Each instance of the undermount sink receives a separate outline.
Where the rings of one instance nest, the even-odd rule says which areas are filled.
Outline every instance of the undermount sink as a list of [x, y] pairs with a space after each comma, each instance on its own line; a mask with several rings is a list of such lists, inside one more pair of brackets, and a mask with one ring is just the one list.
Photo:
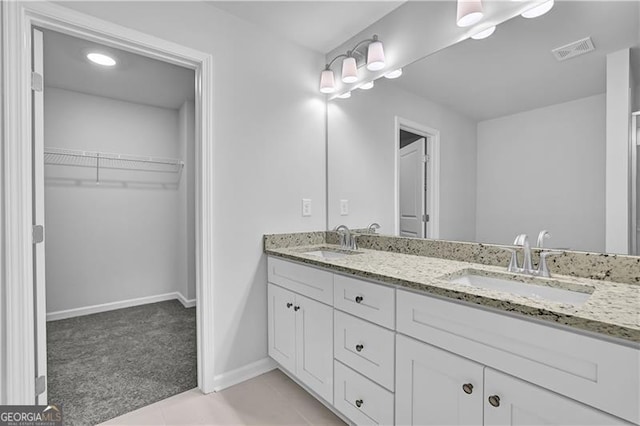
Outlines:
[[325, 259], [340, 259], [352, 255], [359, 254], [359, 252], [351, 252], [333, 249], [327, 248], [322, 248], [302, 253], [301, 254], [318, 257]]
[[[450, 282], [461, 285], [480, 288], [500, 291], [543, 301], [568, 304], [577, 306], [586, 302], [594, 291], [592, 287], [584, 286], [552, 280], [544, 280], [545, 285], [529, 282], [520, 281], [513, 279], [508, 275], [500, 277], [496, 276], [481, 271], [467, 270], [462, 273], [448, 278]], [[534, 278], [523, 276], [522, 279], [537, 280]]]

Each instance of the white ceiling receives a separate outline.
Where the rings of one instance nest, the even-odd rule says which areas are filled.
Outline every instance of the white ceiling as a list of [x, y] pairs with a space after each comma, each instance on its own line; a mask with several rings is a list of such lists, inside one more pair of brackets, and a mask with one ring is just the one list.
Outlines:
[[[54, 87], [136, 103], [174, 109], [179, 109], [185, 100], [194, 100], [195, 91], [194, 72], [195, 71], [121, 50], [111, 48], [56, 32], [44, 30], [44, 79], [46, 87]], [[87, 51], [92, 49], [107, 52], [115, 57], [118, 63], [114, 68], [102, 67], [88, 61], [85, 56]]]
[[309, 1], [305, 0], [291, 1], [219, 1], [211, 0], [207, 3], [264, 28], [269, 31], [280, 35], [298, 44], [323, 54], [327, 53], [369, 26], [402, 4], [406, 1]]
[[[384, 84], [397, 84], [407, 90], [449, 107], [475, 120], [485, 120], [605, 92], [606, 53], [638, 45], [639, 2], [621, 1], [559, 1], [547, 15], [534, 19], [515, 18], [498, 26], [496, 32], [488, 39], [476, 41], [470, 39], [436, 53], [405, 68], [403, 76], [397, 80], [380, 82]], [[551, 50], [591, 35], [596, 48], [594, 52], [559, 62], [551, 55]]]

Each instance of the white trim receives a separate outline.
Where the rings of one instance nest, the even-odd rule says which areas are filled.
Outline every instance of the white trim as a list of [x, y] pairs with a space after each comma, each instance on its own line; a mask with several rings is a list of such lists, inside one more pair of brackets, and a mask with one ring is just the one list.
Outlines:
[[186, 306], [189, 302], [179, 292], [173, 292], [164, 294], [124, 300], [95, 305], [47, 313], [47, 322], [87, 315], [143, 305], [171, 300], [178, 300], [186, 308], [191, 307], [195, 305], [195, 300], [193, 300], [191, 306]]
[[426, 152], [429, 159], [428, 172], [429, 170], [428, 181], [432, 184], [427, 202], [428, 206], [429, 222], [427, 222], [427, 234], [429, 239], [438, 239], [440, 227], [440, 131], [436, 129], [426, 126], [395, 115], [394, 158], [394, 231], [395, 235], [399, 235], [400, 224], [399, 217], [399, 150], [400, 140], [399, 133], [401, 129], [406, 130], [429, 139]]
[[176, 292], [176, 299], [186, 308], [196, 307], [196, 299], [187, 299], [182, 293], [178, 292]]
[[198, 386], [205, 394], [213, 391], [214, 380], [213, 277], [213, 167], [213, 58], [210, 54], [201, 52], [47, 2], [8, 2], [2, 1], [2, 34], [3, 142], [2, 209], [3, 260], [4, 274], [1, 279], [5, 286], [3, 332], [6, 339], [0, 353], [0, 360], [7, 360], [0, 367], [3, 404], [30, 405], [34, 403], [34, 363], [35, 357], [34, 338], [34, 304], [31, 229], [32, 207], [31, 121], [29, 69], [30, 55], [30, 28], [34, 25], [95, 41], [163, 61], [192, 68], [196, 70], [196, 222], [196, 267]]
[[258, 376], [275, 369], [277, 365], [275, 361], [269, 357], [264, 358], [234, 370], [215, 376], [214, 391], [219, 391]]

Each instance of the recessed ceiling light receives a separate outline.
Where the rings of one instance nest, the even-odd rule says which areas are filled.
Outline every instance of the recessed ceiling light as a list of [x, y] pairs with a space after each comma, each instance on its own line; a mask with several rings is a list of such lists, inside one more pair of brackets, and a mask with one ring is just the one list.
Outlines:
[[365, 84], [360, 85], [359, 88], [364, 90], [368, 90], [374, 87], [374, 82], [372, 81], [364, 83]]
[[337, 96], [338, 98], [343, 99], [347, 99], [351, 97], [351, 92], [349, 92], [351, 91], [347, 92], [341, 95]]
[[398, 68], [398, 69], [391, 71], [385, 74], [384, 76], [389, 79], [394, 79], [400, 77], [402, 74], [402, 68]]
[[532, 8], [522, 13], [521, 16], [525, 18], [535, 18], [543, 15], [552, 9], [554, 5], [554, 0], [549, 0]]
[[475, 34], [471, 36], [472, 39], [479, 40], [484, 39], [490, 36], [495, 32], [496, 28], [496, 26], [492, 26]]
[[458, 0], [457, 5], [457, 18], [456, 22], [459, 27], [467, 27], [475, 24], [481, 20], [484, 16], [483, 12], [482, 1], [480, 0]]
[[109, 56], [101, 53], [93, 52], [89, 52], [86, 56], [89, 60], [96, 64], [104, 66], [111, 67], [116, 65], [116, 60]]

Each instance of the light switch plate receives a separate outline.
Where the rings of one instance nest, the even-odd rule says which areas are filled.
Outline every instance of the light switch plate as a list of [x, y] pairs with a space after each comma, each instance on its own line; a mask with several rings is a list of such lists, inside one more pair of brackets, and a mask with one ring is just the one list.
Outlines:
[[307, 217], [311, 216], [311, 199], [302, 199], [302, 215], [303, 217]]
[[349, 200], [340, 200], [340, 214], [341, 216], [345, 216], [349, 214]]

